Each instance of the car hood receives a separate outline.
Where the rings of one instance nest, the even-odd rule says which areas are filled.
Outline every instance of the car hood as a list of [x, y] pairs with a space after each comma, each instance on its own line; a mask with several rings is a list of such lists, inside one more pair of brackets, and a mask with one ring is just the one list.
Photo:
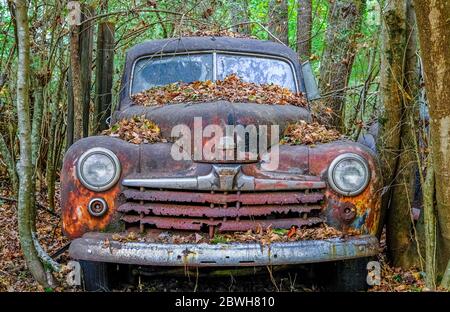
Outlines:
[[123, 110], [117, 111], [113, 114], [112, 122], [114, 123], [120, 120], [132, 117], [145, 115], [147, 119], [154, 121], [160, 127], [162, 135], [166, 140], [170, 138], [173, 127], [182, 124], [187, 125], [192, 131], [194, 126], [194, 118], [201, 118], [203, 130], [207, 125], [217, 125], [224, 129], [228, 125], [236, 126], [241, 125], [245, 127], [249, 125], [253, 125], [258, 126], [266, 124], [270, 133], [270, 125], [278, 125], [280, 135], [282, 134], [289, 123], [295, 122], [301, 120], [311, 121], [311, 117], [310, 113], [306, 108], [289, 105], [275, 105], [248, 103], [233, 103], [226, 101], [216, 101], [214, 102], [172, 104], [160, 106], [148, 106], [134, 105]]

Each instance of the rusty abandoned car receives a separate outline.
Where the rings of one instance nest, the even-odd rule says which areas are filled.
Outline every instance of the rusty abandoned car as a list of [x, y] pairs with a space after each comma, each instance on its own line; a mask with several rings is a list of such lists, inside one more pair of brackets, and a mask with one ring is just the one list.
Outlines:
[[[174, 159], [171, 155], [172, 141], [149, 144], [134, 144], [110, 136], [92, 136], [77, 141], [66, 153], [61, 174], [61, 200], [64, 233], [73, 240], [69, 250], [70, 257], [80, 263], [84, 287], [88, 290], [107, 290], [118, 267], [134, 272], [128, 268], [197, 267], [222, 268], [275, 266], [325, 263], [331, 266], [328, 278], [347, 290], [365, 288], [368, 260], [378, 254], [381, 212], [381, 176], [375, 152], [363, 144], [344, 139], [316, 145], [279, 145], [279, 166], [274, 170], [264, 170], [265, 154], [256, 159], [228, 160]], [[132, 99], [132, 95], [154, 86], [161, 86], [179, 81], [218, 80], [234, 72], [245, 81], [257, 83], [274, 83], [306, 95], [310, 99], [315, 96], [314, 81], [307, 65], [300, 64], [295, 52], [282, 44], [252, 39], [220, 37], [184, 37], [140, 43], [128, 51], [120, 92], [120, 101], [112, 115], [112, 122], [142, 114], [159, 125], [163, 137], [170, 139], [173, 126], [183, 124], [193, 128], [194, 118], [201, 117], [203, 125], [277, 125], [282, 133], [288, 124], [301, 120], [312, 121], [308, 107], [249, 103], [233, 103], [222, 100], [203, 103], [184, 103], [150, 106], [137, 105]], [[133, 231], [151, 236], [169, 232], [196, 233], [212, 236], [216, 233], [229, 233], [269, 226], [282, 229], [314, 227], [323, 223], [344, 233], [351, 230], [359, 231], [359, 235], [345, 235], [333, 238], [283, 241], [264, 244], [257, 242], [195, 242], [179, 243], [154, 240], [114, 240], [111, 235]], [[225, 142], [222, 148], [234, 148]], [[208, 138], [201, 138], [203, 146]]]

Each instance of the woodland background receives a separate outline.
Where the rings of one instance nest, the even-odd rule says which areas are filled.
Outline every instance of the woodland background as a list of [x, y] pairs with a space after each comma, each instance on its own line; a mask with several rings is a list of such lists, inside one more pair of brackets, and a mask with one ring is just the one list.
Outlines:
[[[60, 254], [51, 254], [67, 243], [60, 233], [58, 198], [59, 171], [65, 150], [77, 139], [97, 133], [106, 127], [105, 121], [117, 103], [121, 71], [127, 49], [143, 40], [177, 37], [190, 32], [231, 30], [270, 40], [281, 41], [296, 51], [302, 61], [310, 61], [317, 78], [322, 98], [311, 103], [313, 110], [327, 123], [353, 139], [366, 132], [379, 134], [376, 144], [383, 170], [385, 186], [380, 192], [386, 209], [385, 224], [386, 253], [381, 256], [388, 259], [385, 272], [394, 288], [386, 284], [384, 290], [404, 290], [405, 276], [411, 276], [421, 286], [412, 290], [449, 288], [450, 280], [450, 151], [450, 5], [447, 0], [187, 0], [80, 1], [83, 14], [80, 26], [72, 26], [66, 21], [69, 14], [66, 1], [40, 0], [0, 0], [0, 221], [2, 225], [0, 244], [0, 290], [51, 289], [57, 283], [59, 266], [49, 255], [63, 262]], [[36, 286], [26, 268], [41, 286]]]

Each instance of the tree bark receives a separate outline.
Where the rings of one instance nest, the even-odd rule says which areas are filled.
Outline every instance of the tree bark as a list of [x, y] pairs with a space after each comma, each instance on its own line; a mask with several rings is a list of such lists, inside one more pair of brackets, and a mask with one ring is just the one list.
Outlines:
[[298, 0], [297, 27], [297, 50], [300, 60], [303, 61], [309, 60], [311, 54], [312, 20], [312, 0]]
[[427, 168], [427, 172], [423, 187], [423, 205], [425, 229], [425, 264], [426, 280], [425, 278], [426, 286], [430, 289], [435, 290], [436, 286], [436, 218], [434, 206], [435, 182], [432, 161], [428, 161]]
[[398, 1], [389, 1], [382, 13], [382, 25], [381, 30], [382, 34], [381, 53], [380, 80], [380, 105], [384, 108], [380, 121], [380, 135], [377, 142], [379, 150], [385, 188], [382, 194], [382, 208], [383, 214], [387, 209], [391, 198], [393, 181], [398, 162], [398, 156], [400, 152], [400, 142], [402, 110], [403, 68], [404, 51], [406, 43], [406, 6], [404, 2]]
[[342, 117], [346, 93], [345, 88], [347, 87], [356, 51], [356, 41], [359, 35], [362, 17], [365, 6], [365, 0], [336, 0], [330, 3], [328, 14], [328, 23], [326, 33], [325, 49], [322, 58], [320, 73], [319, 87], [322, 94], [330, 93], [332, 94], [323, 100], [321, 104], [334, 110], [329, 121], [330, 125], [343, 130], [344, 123]]
[[30, 190], [33, 189], [33, 174], [32, 157], [31, 134], [30, 108], [29, 97], [30, 61], [30, 36], [28, 22], [28, 5], [27, 1], [21, 0], [15, 0], [16, 21], [18, 37], [17, 93], [18, 132], [20, 145], [20, 158], [18, 166], [19, 180], [18, 207], [18, 223], [20, 240], [21, 246], [27, 265], [35, 280], [45, 287], [49, 286], [47, 280], [45, 271], [34, 246], [32, 234], [32, 223], [35, 221], [30, 219], [33, 214], [32, 210], [35, 209], [31, 204]]
[[115, 24], [107, 22], [103, 22], [98, 25], [97, 40], [96, 71], [96, 76], [95, 80], [96, 88], [94, 133], [100, 132], [108, 127], [106, 122], [108, 117], [111, 115], [113, 74], [114, 62], [114, 36]]
[[449, 25], [450, 15], [450, 2], [446, 0], [414, 0], [416, 11], [421, 52], [424, 70], [425, 85], [429, 106], [433, 164], [436, 183], [436, 196], [440, 243], [438, 251], [439, 267], [438, 271], [442, 273], [450, 257], [450, 161], [450, 82], [449, 78], [450, 74], [450, 29]]
[[[270, 0], [269, 5], [269, 15], [268, 13], [269, 18], [268, 29], [272, 34], [282, 42], [288, 46], [288, 4], [287, 0]], [[270, 37], [269, 40], [277, 41]]]
[[42, 82], [38, 81], [36, 88], [34, 92], [34, 103], [33, 107], [32, 128], [31, 136], [32, 150], [32, 154], [33, 174], [36, 169], [41, 140], [41, 128], [43, 115], [44, 103], [44, 87]]
[[385, 43], [382, 56], [384, 65], [382, 77], [382, 96], [385, 107], [385, 117], [386, 123], [383, 131], [384, 149], [388, 148], [387, 152], [382, 153], [384, 163], [386, 167], [386, 184], [391, 186], [385, 197], [385, 205], [390, 198], [387, 219], [387, 232], [388, 252], [394, 265], [408, 268], [422, 264], [421, 260], [411, 212], [413, 202], [416, 173], [415, 141], [417, 138], [411, 128], [415, 129], [414, 120], [417, 116], [416, 101], [418, 94], [419, 79], [417, 61], [417, 34], [415, 28], [415, 17], [411, 1], [407, 0], [406, 4], [391, 2], [386, 8], [384, 16], [383, 43]]
[[81, 73], [80, 50], [79, 39], [80, 27], [76, 25], [71, 26], [70, 45], [71, 79], [71, 83], [73, 96], [73, 142], [75, 142], [83, 137], [83, 98], [81, 77]]
[[[55, 135], [57, 122], [58, 112], [58, 105], [61, 100], [63, 92], [64, 83], [65, 79], [60, 79], [58, 86], [56, 95], [51, 99], [49, 107], [49, 112], [51, 117], [50, 122], [48, 133], [49, 138], [48, 147], [47, 157], [46, 162], [46, 174], [45, 174], [47, 185], [47, 194], [49, 209], [54, 212], [55, 204], [55, 185], [56, 171], [55, 164], [56, 144]], [[65, 77], [65, 72], [61, 69], [60, 69], [62, 77]]]
[[[94, 31], [93, 22], [85, 22], [80, 28], [80, 56], [81, 84], [83, 115], [82, 113], [83, 122], [82, 120], [83, 128], [83, 137], [89, 136], [90, 107], [91, 101], [91, 85], [92, 69], [93, 47], [93, 37]], [[93, 16], [95, 11], [93, 6], [83, 5], [83, 10], [82, 19], [85, 20]]]

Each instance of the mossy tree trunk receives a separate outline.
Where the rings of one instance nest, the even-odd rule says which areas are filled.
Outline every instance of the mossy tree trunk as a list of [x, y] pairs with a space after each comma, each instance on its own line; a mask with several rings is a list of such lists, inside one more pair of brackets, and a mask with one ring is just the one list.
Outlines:
[[27, 1], [21, 0], [15, 0], [16, 23], [18, 38], [17, 93], [16, 100], [17, 104], [18, 126], [18, 133], [20, 145], [20, 158], [18, 166], [19, 183], [18, 202], [18, 222], [20, 241], [21, 246], [27, 265], [35, 280], [45, 287], [49, 286], [44, 268], [33, 242], [32, 230], [34, 222], [33, 217], [35, 208], [32, 204], [32, 196], [35, 196], [29, 191], [34, 189], [32, 151], [31, 130], [29, 91], [30, 77], [30, 37], [28, 21], [28, 5]]
[[301, 61], [305, 61], [309, 60], [311, 53], [311, 48], [312, 26], [312, 0], [298, 0], [297, 27], [297, 50], [299, 57]]
[[406, 268], [422, 264], [419, 251], [412, 213], [412, 208], [416, 178], [416, 171], [415, 140], [417, 140], [415, 133], [411, 128], [415, 128], [414, 119], [417, 114], [417, 102], [419, 81], [417, 62], [417, 34], [415, 28], [415, 18], [411, 0], [404, 2], [389, 2], [383, 15], [383, 43], [381, 84], [382, 92], [382, 99], [384, 106], [383, 130], [381, 138], [383, 146], [381, 150], [385, 183], [389, 188], [383, 197], [384, 208], [388, 208], [387, 217], [387, 239], [389, 256], [394, 265]]
[[446, 0], [414, 0], [416, 12], [422, 61], [424, 69], [424, 78], [430, 113], [430, 126], [432, 146], [431, 150], [435, 177], [436, 199], [439, 247], [438, 252], [438, 272], [443, 272], [450, 258], [450, 141], [450, 40], [450, 29], [449, 25], [450, 15], [450, 2]]

